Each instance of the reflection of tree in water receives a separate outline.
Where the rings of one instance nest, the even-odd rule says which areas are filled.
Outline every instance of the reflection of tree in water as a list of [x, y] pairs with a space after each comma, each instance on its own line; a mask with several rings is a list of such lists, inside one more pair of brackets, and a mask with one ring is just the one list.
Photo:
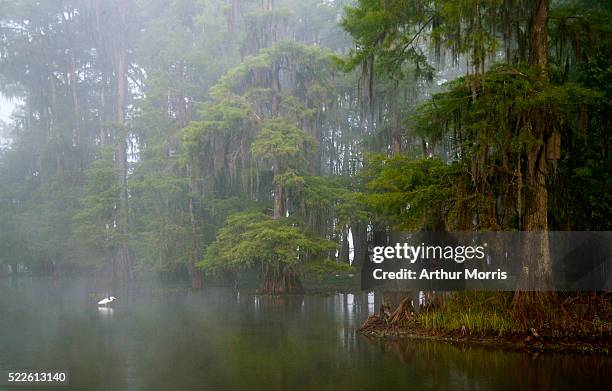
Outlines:
[[289, 336], [289, 326], [299, 321], [300, 314], [305, 298], [301, 295], [270, 296], [266, 295], [256, 295], [254, 298], [254, 307], [255, 317], [258, 322], [256, 323], [258, 330], [243, 330], [249, 334], [256, 332], [262, 338], [274, 346], [279, 346], [286, 343]]
[[[49, 356], [41, 360], [40, 354], [36, 358], [37, 362], [49, 362], [48, 368], [65, 368], [70, 370], [70, 384], [77, 384], [90, 390], [119, 389], [126, 387], [127, 371], [128, 366], [122, 351], [122, 347], [127, 342], [121, 338], [117, 338], [112, 331], [111, 308], [107, 308], [105, 313], [95, 315], [102, 317], [100, 322], [89, 323], [83, 313], [72, 313], [59, 317], [57, 325], [57, 333], [54, 339], [54, 346], [61, 346], [61, 351], [53, 350], [46, 352]], [[90, 324], [90, 327], [83, 327], [84, 324]], [[113, 373], [112, 377], [108, 377], [108, 373]]]
[[259, 308], [264, 311], [271, 310], [282, 310], [283, 313], [288, 315], [299, 311], [304, 301], [304, 295], [261, 295], [256, 297]]
[[368, 341], [377, 346], [388, 356], [399, 360], [408, 367], [415, 377], [415, 384], [430, 385], [435, 389], [468, 389], [472, 390], [487, 389], [542, 390], [561, 390], [590, 389], [595, 385], [603, 386], [608, 383], [608, 373], [612, 360], [606, 357], [579, 357], [568, 355], [544, 354], [529, 354], [490, 348], [443, 342], [402, 338], [391, 340], [383, 340], [369, 337]]

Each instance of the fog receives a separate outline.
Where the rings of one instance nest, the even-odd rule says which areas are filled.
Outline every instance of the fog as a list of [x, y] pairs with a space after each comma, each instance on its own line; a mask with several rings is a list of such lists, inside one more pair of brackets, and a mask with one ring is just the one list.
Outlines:
[[[552, 291], [554, 277], [565, 272], [552, 261], [548, 231], [609, 231], [612, 218], [609, 192], [612, 90], [609, 22], [612, 10], [607, 2], [530, 0], [495, 2], [380, 0], [0, 0], [0, 389], [6, 369], [69, 370], [71, 389], [403, 389], [412, 387], [450, 389], [581, 389], [603, 385], [607, 358], [548, 356], [532, 365], [530, 351], [609, 352], [612, 306], [609, 294]], [[378, 283], [366, 289], [373, 249], [405, 242], [419, 232], [543, 232], [542, 244], [528, 246], [512, 267], [517, 285], [536, 276], [545, 293], [489, 292], [445, 292], [423, 288], [388, 292]], [[389, 342], [388, 336], [414, 335], [454, 338], [457, 346], [438, 341]], [[521, 352], [477, 348], [465, 343], [483, 340], [517, 347]], [[612, 270], [602, 254], [601, 281]]]
[[9, 122], [10, 118], [11, 115], [15, 107], [15, 104], [10, 100], [5, 98], [4, 96], [0, 95], [0, 121]]

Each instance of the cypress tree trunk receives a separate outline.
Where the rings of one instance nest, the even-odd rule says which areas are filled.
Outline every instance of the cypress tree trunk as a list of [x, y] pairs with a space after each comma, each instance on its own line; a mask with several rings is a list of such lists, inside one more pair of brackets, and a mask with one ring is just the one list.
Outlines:
[[191, 285], [192, 289], [197, 290], [202, 288], [202, 278], [201, 274], [197, 268], [196, 264], [199, 252], [199, 245], [197, 229], [197, 223], [195, 213], [193, 194], [195, 190], [195, 175], [191, 167], [188, 164], [187, 168], [190, 180], [189, 181], [189, 199], [188, 203], [191, 228], [191, 244], [190, 255], [189, 272], [191, 276]]
[[[127, 87], [127, 69], [126, 50], [123, 42], [120, 41], [115, 43], [114, 47], [116, 87], [116, 111], [117, 133], [116, 142], [117, 146], [116, 157], [119, 172], [120, 192], [120, 197], [118, 216], [118, 228], [120, 237], [114, 264], [114, 274], [116, 278], [126, 281], [132, 279], [132, 264], [129, 250], [128, 239], [128, 192], [127, 173], [128, 169], [127, 164], [127, 150], [125, 120], [125, 115]], [[116, 9], [121, 32], [125, 30], [125, 13], [124, 4], [120, 4]]]
[[346, 263], [348, 264], [350, 260], [349, 257], [350, 247], [349, 245], [348, 226], [345, 226], [342, 231], [341, 238], [339, 257], [339, 261], [342, 263]]
[[390, 128], [390, 138], [391, 152], [394, 157], [402, 153], [401, 136], [400, 130], [401, 126], [399, 112], [398, 102], [399, 98], [398, 90], [397, 86], [394, 86], [391, 93], [391, 101], [389, 111], [390, 119], [388, 125]]
[[361, 269], [368, 258], [367, 226], [366, 223], [359, 222], [355, 223], [351, 227], [351, 231], [353, 235], [354, 256], [352, 265], [355, 267], [358, 272], [361, 272]]
[[[268, 265], [261, 291], [262, 294], [291, 294], [302, 293], [303, 289], [297, 272], [291, 267], [282, 263], [279, 265]], [[273, 219], [277, 220], [283, 218], [285, 213], [283, 206], [283, 189], [280, 180], [281, 169], [280, 165], [281, 163], [279, 157], [275, 157], [274, 162], [274, 180], [276, 181], [274, 189], [274, 200]]]
[[[548, 190], [546, 182], [547, 172], [546, 140], [552, 132], [546, 126], [545, 114], [540, 110], [535, 110], [530, 119], [535, 138], [542, 142], [529, 147], [527, 153], [525, 213], [523, 224], [524, 230], [530, 232], [523, 250], [523, 261], [522, 274], [519, 284], [521, 289], [538, 287], [543, 290], [549, 288], [552, 278], [552, 271], [548, 235]], [[531, 65], [539, 68], [541, 80], [548, 82], [547, 59], [548, 25], [549, 11], [549, 0], [537, 0], [531, 23], [530, 50], [529, 60]], [[552, 296], [547, 292], [530, 292], [523, 291], [515, 293], [515, 304], [518, 311], [526, 315], [534, 310], [534, 305], [545, 306]]]
[[260, 293], [265, 294], [279, 295], [280, 294], [299, 294], [303, 293], [303, 288], [297, 272], [290, 266], [282, 264], [277, 266], [269, 266], [266, 272], [263, 285]]
[[283, 217], [282, 214], [282, 185], [280, 182], [280, 159], [277, 157], [275, 157], [274, 162], [274, 179], [275, 183], [274, 194], [274, 202], [273, 217], [275, 220]]
[[543, 77], [547, 79], [547, 53], [548, 31], [548, 25], [550, 0], [537, 0], [531, 23], [530, 46], [529, 64], [540, 67], [542, 72], [544, 73]]

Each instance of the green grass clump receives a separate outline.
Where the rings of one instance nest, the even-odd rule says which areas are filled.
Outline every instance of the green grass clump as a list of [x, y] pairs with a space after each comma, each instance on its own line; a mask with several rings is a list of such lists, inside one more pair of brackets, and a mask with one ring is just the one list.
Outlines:
[[507, 294], [503, 293], [471, 292], [456, 292], [441, 306], [427, 309], [417, 314], [416, 320], [419, 325], [427, 329], [438, 331], [448, 331], [461, 330], [464, 326], [467, 333], [491, 334], [493, 333], [501, 335], [513, 331], [517, 326], [511, 317]]

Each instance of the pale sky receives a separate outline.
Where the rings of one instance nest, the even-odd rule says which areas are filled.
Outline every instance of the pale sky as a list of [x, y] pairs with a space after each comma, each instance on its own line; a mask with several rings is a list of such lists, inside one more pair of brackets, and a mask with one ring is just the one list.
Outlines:
[[1, 93], [0, 96], [0, 120], [2, 120], [6, 122], [9, 122], [10, 116], [14, 108], [14, 103], [4, 98], [4, 97]]

